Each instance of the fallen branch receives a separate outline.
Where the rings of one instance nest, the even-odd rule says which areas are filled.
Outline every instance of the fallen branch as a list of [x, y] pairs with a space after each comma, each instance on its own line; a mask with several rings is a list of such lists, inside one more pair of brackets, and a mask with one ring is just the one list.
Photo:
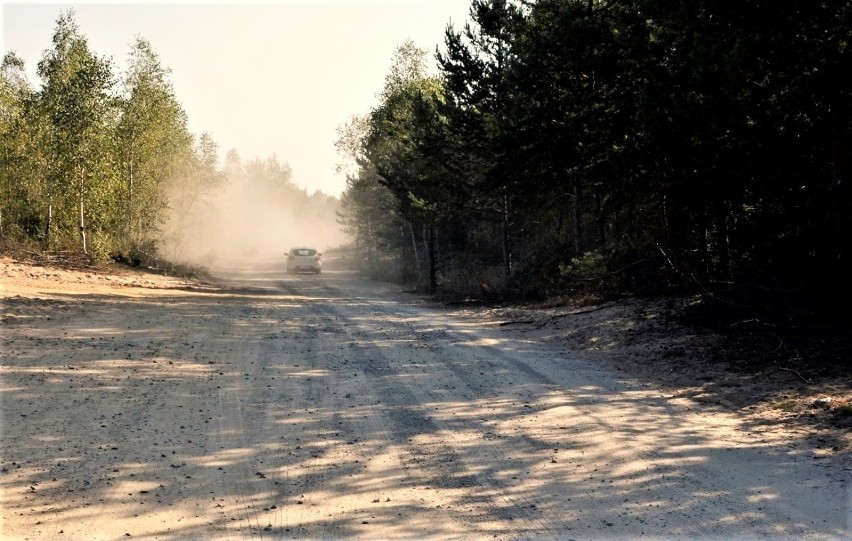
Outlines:
[[774, 324], [762, 322], [761, 320], [756, 318], [751, 318], [753, 319], [748, 319], [733, 323], [728, 326], [733, 327], [740, 325], [751, 323], [755, 323], [759, 325], [770, 327], [776, 327], [776, 325]]
[[[690, 271], [689, 277], [709, 298], [733, 306], [739, 306], [738, 304], [721, 298], [717, 296], [705, 287], [694, 273]], [[663, 248], [658, 242], [654, 241], [654, 243], [659, 251], [665, 259], [668, 264], [677, 274], [683, 278], [686, 278], [686, 274], [678, 268]]]
[[806, 383], [810, 383], [810, 380], [806, 379], [800, 372], [794, 369], [779, 366], [777, 368], [783, 371], [790, 372], [796, 374], [802, 381]]
[[571, 312], [564, 314], [560, 314], [552, 316], [552, 319], [576, 315], [581, 315], [591, 313], [618, 305], [621, 301], [614, 301], [614, 302], [603, 304], [587, 310], [575, 312]]
[[557, 314], [550, 316], [552, 320], [560, 319], [566, 317], [570, 316], [581, 315], [591, 313], [608, 308], [615, 306], [625, 301], [627, 299], [623, 299], [599, 305], [593, 308], [586, 310], [573, 312], [569, 312], [561, 314]]
[[589, 282], [600, 281], [611, 276], [621, 273], [634, 266], [636, 266], [645, 262], [648, 261], [648, 258], [644, 258], [637, 261], [627, 264], [620, 268], [615, 270], [596, 277], [584, 279], [579, 279], [576, 281], [583, 282]]

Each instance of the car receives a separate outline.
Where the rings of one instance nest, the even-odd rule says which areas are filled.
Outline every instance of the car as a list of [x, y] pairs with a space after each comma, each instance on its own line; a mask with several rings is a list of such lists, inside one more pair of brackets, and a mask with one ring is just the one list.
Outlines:
[[320, 274], [322, 269], [322, 254], [312, 247], [302, 246], [291, 248], [287, 255], [288, 256], [286, 269], [288, 274], [303, 272], [311, 272], [316, 274]]

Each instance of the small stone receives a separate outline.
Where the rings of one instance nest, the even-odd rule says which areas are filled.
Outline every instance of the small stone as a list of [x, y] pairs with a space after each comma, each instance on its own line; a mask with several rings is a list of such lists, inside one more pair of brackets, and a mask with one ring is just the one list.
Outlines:
[[812, 408], [829, 408], [832, 401], [832, 397], [821, 397], [823, 398], [818, 398], [814, 400], [810, 404]]

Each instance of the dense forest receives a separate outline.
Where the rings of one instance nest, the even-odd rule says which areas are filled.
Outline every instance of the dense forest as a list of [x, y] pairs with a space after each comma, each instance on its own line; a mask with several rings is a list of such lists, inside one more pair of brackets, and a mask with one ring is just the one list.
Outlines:
[[[3, 248], [80, 255], [99, 262], [111, 259], [139, 264], [190, 263], [205, 265], [223, 264], [223, 258], [249, 257], [260, 244], [291, 223], [324, 215], [333, 227], [340, 200], [318, 192], [310, 195], [292, 182], [290, 167], [273, 156], [244, 163], [233, 149], [220, 166], [218, 146], [210, 134], [193, 135], [187, 128], [188, 120], [170, 82], [170, 70], [162, 65], [151, 43], [137, 37], [129, 52], [127, 69], [118, 75], [112, 62], [92, 52], [70, 9], [58, 16], [51, 44], [36, 67], [42, 86], [34, 90], [27, 79], [24, 64], [13, 51], [4, 55], [0, 80], [0, 242]], [[282, 254], [288, 247], [280, 240], [266, 245]], [[249, 223], [257, 230], [251, 235], [239, 229]]]
[[587, 293], [642, 294], [682, 288], [708, 291], [757, 290], [820, 300], [839, 308], [850, 298], [850, 245], [852, 129], [852, 49], [852, 3], [845, 0], [724, 1], [715, 0], [473, 0], [468, 23], [460, 30], [450, 25], [430, 71], [431, 54], [408, 42], [398, 48], [376, 108], [339, 129], [338, 150], [353, 163], [342, 202], [341, 222], [352, 235], [365, 264], [377, 274], [395, 274], [431, 290], [449, 294], [528, 299]]
[[70, 10], [59, 15], [51, 44], [36, 67], [41, 87], [33, 89], [15, 52], [4, 55], [0, 77], [0, 243], [136, 262], [212, 250], [197, 239], [205, 231], [222, 240], [222, 231], [212, 231], [230, 209], [215, 207], [214, 201], [242, 201], [238, 216], [257, 217], [246, 194], [261, 194], [257, 200], [313, 214], [336, 212], [362, 263], [373, 275], [399, 279], [440, 294], [495, 299], [536, 299], [589, 294], [650, 294], [674, 289], [752, 291], [814, 299], [841, 312], [852, 291], [849, 249], [852, 153], [852, 3], [845, 0], [722, 1], [711, 0], [474, 0], [464, 28], [449, 26], [435, 55], [407, 41], [397, 49], [374, 109], [340, 126], [337, 145], [348, 181], [341, 200], [300, 190], [291, 181], [289, 168], [272, 157], [243, 164], [234, 150], [220, 166], [218, 146], [210, 135], [189, 133], [186, 115], [151, 44], [138, 37], [123, 73], [90, 49]]

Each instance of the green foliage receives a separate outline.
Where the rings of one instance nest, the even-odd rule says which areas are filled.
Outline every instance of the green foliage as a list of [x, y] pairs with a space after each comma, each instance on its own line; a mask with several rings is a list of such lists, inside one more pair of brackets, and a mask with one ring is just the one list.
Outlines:
[[446, 197], [455, 193], [445, 185], [452, 180], [443, 166], [441, 157], [430, 144], [444, 121], [437, 110], [443, 99], [443, 86], [438, 78], [426, 76], [425, 52], [408, 40], [398, 48], [378, 106], [365, 119], [355, 119], [341, 130], [337, 146], [345, 161], [358, 167], [348, 176], [347, 190], [342, 199], [341, 223], [355, 238], [356, 252], [364, 258], [364, 266], [370, 270], [388, 267], [386, 254], [392, 250], [394, 261], [401, 260], [404, 264], [393, 264], [398, 273], [434, 291], [437, 286], [437, 255], [435, 244], [436, 227], [450, 216], [454, 209]]
[[138, 263], [157, 259], [170, 203], [183, 212], [222, 179], [216, 168], [217, 145], [205, 134], [197, 143], [186, 127], [186, 115], [174, 96], [167, 69], [162, 67], [150, 44], [139, 38], [130, 52], [130, 64], [119, 93], [112, 63], [94, 54], [76, 24], [73, 10], [60, 12], [50, 46], [37, 66], [42, 86], [33, 92], [24, 74], [24, 64], [11, 52], [4, 57], [0, 82], [0, 240], [25, 244], [38, 242], [44, 250], [75, 250], [99, 261], [110, 257]]
[[[457, 277], [503, 260], [504, 277], [499, 286], [506, 295], [545, 296], [589, 289], [615, 293], [649, 292], [668, 287], [710, 287], [716, 282], [794, 290], [840, 306], [850, 295], [849, 218], [852, 213], [852, 89], [845, 81], [852, 68], [852, 8], [849, 3], [794, 0], [770, 7], [752, 0], [734, 4], [713, 0], [697, 1], [473, 0], [470, 21], [462, 30], [447, 28], [444, 51], [438, 54], [440, 92], [429, 95], [423, 70], [412, 70], [408, 84], [397, 61], [389, 78], [395, 81], [372, 114], [369, 135], [364, 138], [363, 171], [374, 170], [396, 201], [401, 218], [418, 230], [417, 240], [433, 242], [438, 285], [458, 284]], [[360, 184], [352, 183], [348, 197], [355, 200]], [[420, 234], [417, 225], [428, 225], [430, 234]]]
[[606, 262], [606, 258], [601, 252], [586, 252], [582, 256], [572, 258], [569, 264], [560, 264], [560, 275], [568, 278], [571, 282], [588, 283], [598, 283], [603, 279], [607, 271]]
[[47, 245], [52, 246], [56, 242], [67, 242], [73, 236], [78, 236], [80, 250], [88, 255], [87, 234], [110, 227], [114, 209], [110, 207], [116, 179], [113, 157], [112, 138], [114, 126], [114, 102], [110, 93], [114, 83], [110, 63], [99, 58], [90, 51], [87, 41], [79, 32], [71, 11], [61, 14], [53, 37], [53, 49], [46, 50], [37, 70], [42, 80], [42, 88], [36, 97], [35, 106], [45, 123], [45, 138], [40, 142], [46, 155], [46, 188], [47, 202], [45, 232]]
[[177, 101], [168, 78], [170, 71], [162, 67], [156, 54], [148, 42], [138, 37], [130, 55], [131, 62], [124, 81], [124, 95], [121, 101], [121, 118], [116, 129], [121, 178], [120, 199], [123, 219], [121, 225], [124, 250], [130, 250], [132, 260], [140, 257], [139, 253], [153, 253], [152, 246], [160, 234], [167, 218], [169, 189], [187, 174], [187, 158], [193, 154], [192, 137], [186, 127], [186, 115]]
[[24, 181], [25, 161], [32, 148], [32, 131], [27, 127], [26, 116], [28, 105], [31, 101], [32, 94], [24, 74], [24, 63], [11, 51], [5, 55], [2, 62], [0, 81], [0, 199], [0, 237], [8, 239], [22, 240], [39, 230], [39, 216], [26, 203], [37, 196], [36, 187]]
[[[430, 75], [426, 52], [408, 40], [397, 49], [376, 108], [342, 128], [338, 143], [348, 180], [338, 219], [355, 241], [356, 252], [367, 272], [388, 272], [432, 291], [493, 298], [562, 296], [566, 293], [639, 293], [674, 287], [710, 288], [719, 283], [792, 291], [841, 307], [851, 294], [849, 249], [852, 209], [852, 88], [845, 82], [852, 70], [852, 6], [847, 2], [792, 0], [769, 6], [764, 2], [606, 0], [473, 0], [470, 22], [461, 29], [447, 28], [444, 50], [437, 55], [439, 76]], [[59, 15], [51, 45], [38, 65], [41, 87], [30, 89], [21, 61], [11, 53], [4, 56], [0, 81], [0, 238], [132, 260], [156, 259], [163, 247], [191, 243], [186, 232], [216, 222], [209, 199], [240, 178], [241, 190], [306, 201], [302, 209], [327, 209], [335, 205], [293, 189], [287, 167], [273, 160], [242, 165], [234, 153], [219, 170], [217, 145], [208, 134], [193, 137], [164, 68], [149, 43], [137, 39], [118, 92], [112, 64], [91, 51], [70, 10]]]

